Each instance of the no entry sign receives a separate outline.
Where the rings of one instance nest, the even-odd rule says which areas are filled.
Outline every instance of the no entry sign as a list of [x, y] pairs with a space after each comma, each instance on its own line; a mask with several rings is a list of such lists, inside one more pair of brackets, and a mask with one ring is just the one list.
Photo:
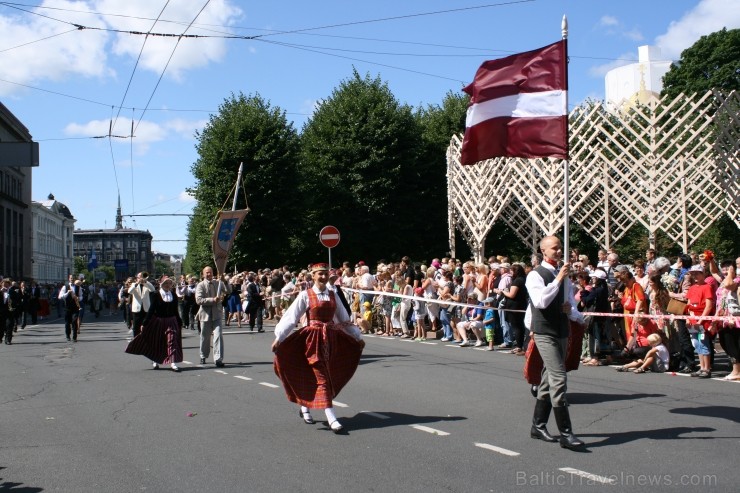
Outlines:
[[319, 237], [321, 243], [324, 247], [328, 248], [332, 248], [336, 247], [339, 243], [340, 239], [340, 234], [337, 228], [333, 226], [327, 225], [320, 230]]

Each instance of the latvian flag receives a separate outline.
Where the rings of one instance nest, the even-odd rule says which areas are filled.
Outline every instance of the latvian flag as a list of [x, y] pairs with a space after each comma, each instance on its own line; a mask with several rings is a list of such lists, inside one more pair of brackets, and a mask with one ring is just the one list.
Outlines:
[[495, 157], [521, 157], [528, 158], [547, 157], [568, 158], [567, 102], [567, 70], [566, 39], [540, 49], [486, 62], [479, 68], [472, 83], [463, 89], [472, 99], [467, 111], [466, 128], [461, 153], [461, 164], [467, 165]]

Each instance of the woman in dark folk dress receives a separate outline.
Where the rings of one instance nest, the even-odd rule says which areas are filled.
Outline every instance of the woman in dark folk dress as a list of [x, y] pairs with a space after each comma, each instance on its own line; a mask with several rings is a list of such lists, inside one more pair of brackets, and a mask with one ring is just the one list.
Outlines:
[[131, 341], [126, 349], [126, 353], [142, 355], [152, 360], [152, 369], [158, 369], [160, 364], [170, 364], [172, 371], [179, 372], [180, 368], [175, 364], [183, 361], [182, 341], [182, 322], [178, 309], [178, 302], [173, 280], [165, 276], [160, 281], [160, 288], [150, 294], [150, 309], [143, 323], [142, 332]]

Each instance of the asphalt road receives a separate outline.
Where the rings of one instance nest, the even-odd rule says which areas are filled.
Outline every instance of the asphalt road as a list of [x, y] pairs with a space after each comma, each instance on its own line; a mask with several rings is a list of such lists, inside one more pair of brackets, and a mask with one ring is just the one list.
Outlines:
[[[126, 329], [116, 317], [86, 318], [77, 344], [66, 342], [60, 320], [51, 320], [17, 333], [12, 345], [0, 345], [0, 491], [25, 492], [390, 492], [629, 491], [644, 485], [652, 491], [738, 491], [737, 451], [740, 444], [740, 384], [660, 374], [623, 374], [606, 367], [584, 368], [569, 374], [569, 397], [574, 430], [588, 445], [582, 453], [528, 438], [533, 400], [522, 376], [522, 357], [429, 341], [423, 343], [369, 336], [358, 373], [338, 397], [336, 411], [348, 432], [337, 436], [329, 430], [322, 411], [313, 412], [318, 424], [308, 426], [299, 419], [296, 406], [288, 402], [272, 368], [271, 327], [261, 334], [230, 327], [225, 337], [225, 369], [216, 369], [211, 361], [200, 367], [197, 332], [185, 331], [183, 372], [153, 371], [145, 358], [125, 354]], [[557, 430], [552, 417], [548, 429]]]

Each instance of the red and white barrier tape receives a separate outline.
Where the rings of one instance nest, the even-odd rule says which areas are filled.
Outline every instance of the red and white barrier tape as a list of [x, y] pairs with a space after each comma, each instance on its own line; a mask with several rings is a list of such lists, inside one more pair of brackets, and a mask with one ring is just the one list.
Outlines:
[[[660, 315], [646, 314], [591, 312], [580, 312], [585, 316], [591, 316], [615, 318], [633, 318], [637, 317], [655, 319], [666, 319], [670, 321], [676, 320], [709, 321], [717, 321], [724, 322], [730, 325], [734, 325], [740, 321], [740, 317], [730, 315], [720, 316], [702, 316], [680, 315], [668, 314]], [[417, 300], [429, 303], [441, 304], [466, 308], [480, 308], [480, 305], [473, 305], [451, 301], [435, 299], [378, 291], [366, 290], [342, 287], [343, 291], [355, 293], [387, 296], [412, 300]], [[525, 310], [500, 309], [506, 312], [524, 313]]]

